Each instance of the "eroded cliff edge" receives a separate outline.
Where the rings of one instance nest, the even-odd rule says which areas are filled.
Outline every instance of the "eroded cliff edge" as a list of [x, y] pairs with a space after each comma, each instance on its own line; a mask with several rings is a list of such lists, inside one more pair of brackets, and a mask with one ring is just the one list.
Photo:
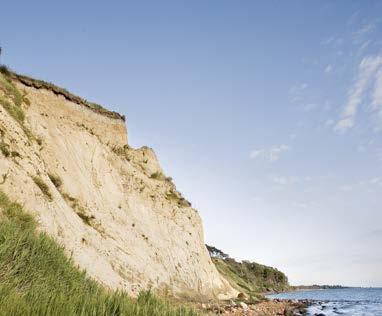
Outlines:
[[135, 149], [129, 147], [124, 117], [98, 107], [87, 106], [86, 101], [70, 97], [39, 81], [9, 73], [1, 73], [0, 78], [0, 130], [1, 134], [0, 173], [0, 189], [19, 202], [37, 218], [40, 228], [48, 233], [65, 248], [66, 253], [93, 278], [112, 289], [122, 289], [135, 296], [140, 290], [151, 288], [158, 292], [193, 298], [209, 298], [235, 295], [235, 291], [217, 271], [205, 247], [201, 220], [198, 214], [176, 189], [171, 180], [164, 175], [153, 151], [147, 147]]

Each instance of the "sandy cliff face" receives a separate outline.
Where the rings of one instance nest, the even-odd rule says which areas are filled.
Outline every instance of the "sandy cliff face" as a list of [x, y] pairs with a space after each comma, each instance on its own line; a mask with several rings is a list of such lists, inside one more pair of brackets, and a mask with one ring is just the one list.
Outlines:
[[[6, 81], [6, 76], [0, 74], [0, 125], [2, 153], [0, 153], [0, 188], [36, 216], [40, 228], [54, 237], [81, 268], [86, 270], [89, 275], [112, 289], [122, 289], [134, 295], [142, 289], [152, 288], [156, 290], [181, 296], [200, 296], [211, 297], [233, 295], [234, 291], [219, 274], [210, 259], [204, 244], [202, 225], [199, 215], [179, 193], [170, 179], [164, 176], [154, 152], [148, 148], [133, 149], [127, 146], [127, 133], [125, 123], [121, 118], [103, 114], [42, 87], [37, 88], [14, 79], [12, 84]], [[15, 107], [19, 107], [25, 114], [25, 120], [14, 115]]]

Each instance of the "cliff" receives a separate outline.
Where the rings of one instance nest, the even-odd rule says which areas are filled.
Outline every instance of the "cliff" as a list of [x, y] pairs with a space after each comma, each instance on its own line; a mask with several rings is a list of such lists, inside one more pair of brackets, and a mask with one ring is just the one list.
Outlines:
[[65, 253], [92, 278], [111, 289], [121, 289], [135, 297], [141, 290], [151, 288], [156, 292], [183, 297], [200, 298], [229, 297], [237, 293], [218, 272], [211, 260], [205, 246], [201, 220], [198, 214], [176, 189], [170, 178], [165, 176], [153, 151], [147, 147], [133, 149], [128, 144], [128, 137], [124, 116], [104, 109], [51, 84], [19, 75], [2, 68], [0, 75], [0, 190], [19, 203], [36, 218], [38, 229], [48, 234], [65, 249]]

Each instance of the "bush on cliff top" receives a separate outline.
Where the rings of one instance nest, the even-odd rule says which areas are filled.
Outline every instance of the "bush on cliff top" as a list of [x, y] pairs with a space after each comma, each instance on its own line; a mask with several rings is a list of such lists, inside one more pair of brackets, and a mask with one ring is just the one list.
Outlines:
[[87, 277], [85, 272], [81, 272], [65, 255], [63, 249], [44, 233], [36, 232], [36, 224], [32, 216], [24, 212], [20, 204], [11, 202], [5, 194], [0, 191], [0, 315], [40, 315], [130, 315], [147, 316], [151, 315], [186, 316], [195, 315], [196, 313], [183, 307], [176, 308], [146, 292], [141, 293], [136, 301], [121, 292], [109, 292], [96, 282]]

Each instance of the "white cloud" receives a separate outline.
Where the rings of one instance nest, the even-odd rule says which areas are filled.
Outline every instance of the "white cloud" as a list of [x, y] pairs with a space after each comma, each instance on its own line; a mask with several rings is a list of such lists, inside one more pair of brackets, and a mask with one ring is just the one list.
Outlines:
[[308, 103], [303, 105], [302, 104], [301, 108], [303, 111], [308, 112], [312, 111], [318, 108], [318, 104], [314, 103]]
[[371, 184], [376, 185], [382, 185], [382, 178], [376, 177], [374, 179], [373, 177], [370, 181]]
[[363, 145], [358, 145], [357, 147], [357, 151], [362, 153], [363, 152], [367, 151], [366, 150], [365, 146]]
[[324, 71], [326, 72], [324, 73], [331, 73], [333, 70], [333, 66], [331, 64], [327, 65], [327, 66]]
[[290, 148], [288, 145], [284, 145], [284, 144], [277, 147], [274, 147], [270, 149], [269, 154], [270, 161], [275, 161], [279, 160], [282, 153], [290, 150]]
[[282, 154], [290, 150], [290, 146], [283, 144], [282, 145], [276, 146], [266, 149], [265, 148], [261, 149], [252, 150], [249, 155], [250, 159], [264, 159], [269, 161], [272, 162], [279, 160]]
[[349, 185], [342, 185], [341, 187], [340, 185], [340, 190], [345, 192], [349, 192], [353, 190], [353, 186]]
[[377, 159], [380, 161], [382, 161], [382, 148], [377, 148], [376, 151]]
[[269, 175], [269, 180], [275, 184], [284, 186], [285, 185], [289, 185], [303, 183], [310, 182], [314, 179], [312, 177], [308, 176], [303, 177], [295, 176], [289, 176], [275, 175], [271, 175], [270, 177]]
[[368, 34], [374, 30], [376, 26], [376, 21], [372, 21], [364, 25], [359, 29], [353, 33], [353, 37], [356, 39], [358, 39], [360, 37], [362, 37]]
[[298, 103], [302, 101], [304, 92], [307, 89], [308, 85], [307, 83], [301, 83], [295, 85], [289, 89], [289, 98], [292, 103]]
[[379, 82], [379, 78], [382, 67], [382, 55], [378, 56], [371, 56], [363, 58], [363, 59], [359, 65], [357, 78], [354, 84], [349, 91], [348, 100], [342, 112], [341, 117], [338, 121], [334, 128], [337, 132], [345, 132], [354, 126], [355, 117], [356, 117], [359, 107], [363, 101], [366, 91], [369, 85], [372, 80], [376, 80], [373, 98], [373, 104], [375, 99], [378, 104], [380, 93], [380, 89], [382, 89], [382, 81], [380, 87]]
[[284, 176], [271, 176], [270, 179], [273, 183], [280, 185], [286, 185], [293, 184], [297, 182], [297, 178], [296, 177]]
[[329, 119], [326, 120], [325, 123], [326, 126], [331, 126], [335, 123], [334, 120], [329, 118]]
[[359, 48], [359, 52], [362, 52], [364, 50], [370, 45], [371, 41], [370, 40], [366, 40], [368, 41], [363, 42]]
[[376, 111], [377, 115], [377, 121], [376, 130], [382, 130], [382, 68], [380, 68], [377, 73], [372, 95], [372, 101], [371, 105], [373, 110]]
[[250, 157], [251, 159], [255, 159], [260, 157], [264, 157], [265, 153], [265, 149], [257, 149], [259, 150], [254, 150], [250, 152]]
[[293, 202], [293, 206], [297, 208], [303, 209], [307, 209], [309, 207], [309, 203], [301, 202]]

